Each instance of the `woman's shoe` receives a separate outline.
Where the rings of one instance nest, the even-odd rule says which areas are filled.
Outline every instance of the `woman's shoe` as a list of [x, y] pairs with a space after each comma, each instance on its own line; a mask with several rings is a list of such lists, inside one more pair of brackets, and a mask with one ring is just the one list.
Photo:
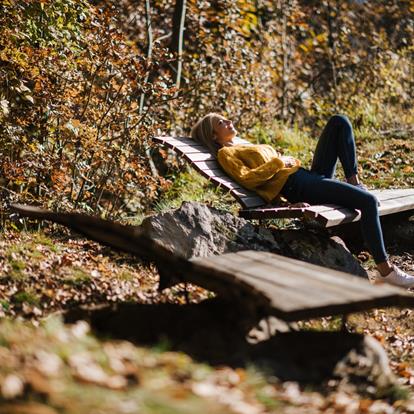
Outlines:
[[386, 276], [380, 276], [376, 279], [378, 283], [386, 283], [397, 286], [409, 289], [410, 288], [414, 288], [414, 276], [408, 274], [403, 271], [396, 266], [393, 266], [393, 270]]

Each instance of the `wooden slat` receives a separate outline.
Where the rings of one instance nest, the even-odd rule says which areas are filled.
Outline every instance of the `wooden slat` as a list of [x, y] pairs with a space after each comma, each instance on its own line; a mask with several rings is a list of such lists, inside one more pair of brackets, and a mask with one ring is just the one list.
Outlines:
[[[356, 221], [360, 219], [361, 215], [359, 210], [353, 210], [333, 205], [311, 206], [304, 211], [305, 215], [322, 223], [324, 226], [329, 227], [344, 223]], [[388, 192], [385, 199], [380, 198], [381, 205], [379, 207], [379, 215], [382, 216], [414, 209], [414, 195], [409, 195], [408, 191], [405, 196], [393, 197], [392, 193]]]
[[[158, 143], [163, 143], [172, 145], [178, 147], [184, 145], [188, 145], [194, 143], [198, 143], [190, 137], [180, 137], [162, 136], [158, 136], [153, 138], [154, 141]], [[248, 141], [238, 137], [237, 137], [233, 139], [233, 140], [236, 145], [255, 145]]]
[[[200, 172], [201, 172], [206, 176], [216, 179], [219, 181], [221, 179], [224, 181], [233, 182], [229, 177], [223, 170], [219, 169], [207, 169], [201, 170], [197, 168], [195, 169]], [[237, 184], [236, 182], [233, 183]]]
[[192, 139], [188, 137], [173, 137], [168, 136], [164, 137], [154, 137], [153, 139], [155, 142], [177, 147], [184, 145], [190, 145], [195, 143], [196, 142]]
[[223, 171], [216, 160], [211, 160], [209, 161], [199, 161], [192, 163], [192, 166], [197, 169], [199, 170], [218, 169], [221, 171]]
[[381, 200], [387, 200], [387, 199], [403, 197], [407, 196], [414, 195], [414, 189], [410, 188], [406, 188], [404, 189], [397, 189], [375, 190], [370, 190], [371, 193]]
[[[339, 301], [343, 302], [345, 298], [351, 299], [364, 297], [372, 295], [372, 289], [370, 283], [354, 283], [350, 284], [348, 280], [341, 277], [335, 278], [336, 275], [342, 275], [343, 273], [328, 269], [319, 266], [315, 267], [307, 263], [292, 259], [284, 260], [288, 258], [282, 256], [278, 257], [271, 253], [250, 251], [250, 252], [241, 252], [231, 255], [226, 255], [221, 261], [221, 266], [226, 266], [226, 262], [230, 266], [240, 269], [241, 272], [245, 272], [250, 274], [255, 273], [253, 277], [267, 282], [273, 286], [277, 286], [292, 289], [300, 293], [306, 303], [311, 303], [328, 300], [329, 301]], [[363, 279], [350, 276], [358, 282]], [[317, 288], [310, 292], [308, 287]], [[277, 268], [278, 275], [274, 276]], [[307, 283], [303, 283], [305, 279]]]
[[214, 156], [212, 154], [205, 152], [207, 153], [198, 153], [184, 154], [184, 157], [191, 162], [202, 161], [208, 161], [215, 160]]
[[[371, 284], [364, 278], [350, 275], [343, 272], [323, 267], [283, 256], [278, 256], [269, 252], [263, 252], [247, 251], [237, 252], [237, 260], [241, 257], [246, 258], [254, 263], [259, 263], [266, 266], [268, 271], [272, 271], [276, 268], [281, 271], [285, 272], [289, 272], [289, 278], [294, 280], [301, 289], [308, 290], [307, 285], [302, 283], [304, 277], [311, 282], [313, 286], [317, 285], [321, 289], [338, 294], [341, 299], [346, 295], [352, 297], [363, 295], [369, 295], [378, 293], [378, 290], [373, 290]], [[382, 294], [386, 291], [389, 293], [396, 293], [396, 288], [389, 285], [385, 285], [382, 290]], [[341, 277], [344, 275], [348, 277]], [[363, 283], [358, 282], [363, 281]]]
[[[409, 197], [414, 195], [414, 189], [391, 189], [387, 190], [375, 190], [369, 191], [378, 198], [381, 203], [380, 210], [383, 204], [383, 202], [398, 199], [400, 199], [404, 202], [405, 197]], [[322, 213], [326, 211], [330, 211], [338, 208], [338, 206], [333, 204], [324, 204], [320, 205], [317, 205], [309, 207], [309, 211], [312, 211], [316, 213]], [[341, 208], [345, 210], [345, 208]]]
[[174, 147], [174, 148], [178, 153], [183, 155], [197, 153], [206, 153], [205, 149], [203, 146], [197, 145], [186, 145], [184, 146], [178, 147]]
[[306, 210], [305, 208], [280, 207], [266, 208], [255, 207], [257, 208], [243, 209], [239, 211], [239, 216], [248, 219], [253, 219], [260, 220], [282, 218], [303, 218]]
[[[244, 187], [242, 187], [235, 181], [231, 179], [223, 172], [223, 175], [216, 176], [214, 177], [216, 181], [230, 188], [240, 189]], [[251, 196], [256, 195], [254, 192], [247, 189], [243, 189]]]
[[267, 297], [271, 308], [269, 312], [286, 320], [294, 320], [362, 310], [380, 306], [414, 306], [414, 296], [398, 288], [389, 285], [373, 286], [366, 280], [344, 273], [266, 252], [247, 251], [200, 259], [194, 259], [192, 263], [202, 265], [204, 269], [213, 272], [217, 278], [221, 271], [231, 274], [245, 286], [252, 285], [257, 295], [261, 294]]
[[262, 206], [267, 203], [260, 197], [258, 196], [253, 196], [249, 197], [244, 197], [239, 200], [240, 204], [242, 204], [243, 207], [248, 208], [254, 208]]

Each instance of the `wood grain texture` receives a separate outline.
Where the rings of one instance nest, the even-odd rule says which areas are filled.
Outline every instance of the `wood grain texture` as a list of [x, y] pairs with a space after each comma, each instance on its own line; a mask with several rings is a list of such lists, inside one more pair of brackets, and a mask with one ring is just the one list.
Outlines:
[[266, 252], [246, 251], [192, 260], [196, 270], [199, 264], [214, 273], [217, 278], [221, 272], [233, 275], [233, 283], [240, 281], [245, 287], [250, 285], [257, 295], [266, 297], [261, 303], [267, 303], [269, 313], [286, 320], [296, 320], [358, 311], [385, 306], [414, 306], [414, 294], [408, 293], [404, 290], [388, 285], [371, 285], [367, 280], [344, 273]]

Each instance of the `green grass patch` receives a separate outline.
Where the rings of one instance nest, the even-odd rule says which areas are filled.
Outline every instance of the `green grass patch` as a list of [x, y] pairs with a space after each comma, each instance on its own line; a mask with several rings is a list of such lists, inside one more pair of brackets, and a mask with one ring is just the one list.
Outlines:
[[64, 283], [71, 285], [76, 287], [81, 286], [86, 283], [90, 282], [91, 278], [91, 275], [86, 272], [81, 268], [77, 267], [75, 267], [71, 269], [71, 273], [63, 279]]
[[126, 270], [121, 270], [117, 276], [118, 279], [120, 280], [127, 281], [131, 281], [135, 278], [134, 274], [130, 271]]
[[192, 168], [188, 168], [188, 170], [180, 173], [172, 177], [173, 185], [161, 198], [154, 208], [158, 214], [171, 209], [179, 208], [184, 201], [191, 201], [210, 204], [219, 209], [235, 212], [237, 210], [234, 198], [222, 190], [213, 186], [208, 180], [203, 177]]
[[271, 145], [284, 154], [292, 156], [300, 160], [304, 166], [310, 165], [313, 155], [313, 151], [316, 145], [316, 140], [310, 136], [309, 129], [304, 128], [300, 128], [296, 125], [290, 127], [280, 122], [276, 121], [269, 126], [265, 126], [257, 124], [249, 131], [248, 135], [250, 140], [259, 144], [267, 144]]
[[21, 291], [16, 293], [13, 297], [13, 299], [16, 303], [21, 304], [26, 303], [32, 305], [39, 305], [40, 301], [40, 297], [31, 289], [26, 289], [28, 290]]
[[5, 311], [9, 310], [10, 306], [9, 302], [6, 300], [0, 300], [0, 305], [3, 309]]
[[21, 281], [29, 277], [28, 272], [28, 268], [32, 265], [39, 263], [45, 256], [49, 252], [57, 253], [59, 250], [55, 243], [49, 238], [42, 233], [33, 233], [29, 232], [29, 238], [20, 242], [10, 246], [6, 249], [4, 254], [8, 267], [7, 276], [15, 280]]

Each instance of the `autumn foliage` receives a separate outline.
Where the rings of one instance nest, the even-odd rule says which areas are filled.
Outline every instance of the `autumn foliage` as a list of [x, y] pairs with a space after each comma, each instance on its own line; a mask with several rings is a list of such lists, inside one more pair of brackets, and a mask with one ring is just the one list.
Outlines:
[[[16, 2], [2, 0], [1, 5], [0, 24], [0, 111], [1, 191], [3, 202], [11, 199], [63, 208], [75, 208], [115, 217], [120, 212], [145, 207], [155, 196], [160, 183], [150, 172], [146, 152], [148, 137], [157, 125], [153, 112], [172, 94], [166, 82], [145, 82], [146, 76], [151, 67], [164, 59], [162, 51], [150, 62], [138, 53], [132, 42], [128, 41], [118, 28], [111, 11], [101, 11], [91, 6], [85, 1], [62, 0], [54, 1], [21, 0]], [[140, 108], [139, 103], [144, 93], [147, 103]]]
[[[13, 200], [42, 204], [51, 208], [80, 209], [106, 216], [118, 216], [143, 210], [154, 202], [167, 183], [153, 169], [150, 136], [156, 133], [187, 134], [192, 123], [209, 110], [222, 111], [235, 120], [239, 130], [256, 139], [271, 141], [275, 134], [275, 123], [298, 126], [313, 135], [330, 114], [337, 112], [348, 113], [361, 136], [408, 137], [412, 132], [413, 114], [413, 2], [409, 0], [365, 1], [315, 1], [287, 0], [233, 1], [157, 0], [144, 2], [97, 0], [93, 2], [68, 0], [0, 0], [0, 139], [1, 163], [0, 184], [3, 203]], [[177, 13], [186, 5], [180, 90], [173, 87], [177, 83]]]

